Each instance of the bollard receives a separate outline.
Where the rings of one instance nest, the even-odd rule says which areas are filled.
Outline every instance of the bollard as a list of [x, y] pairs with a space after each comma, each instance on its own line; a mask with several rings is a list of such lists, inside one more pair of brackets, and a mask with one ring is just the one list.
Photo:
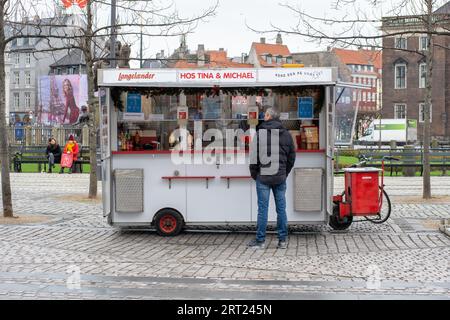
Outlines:
[[[416, 162], [416, 158], [414, 155], [414, 146], [409, 145], [405, 145], [403, 151], [405, 155], [402, 156], [402, 159], [403, 163], [408, 164], [415, 164]], [[416, 171], [416, 167], [412, 166], [405, 166], [402, 171], [404, 176], [407, 177], [411, 177], [415, 176]]]

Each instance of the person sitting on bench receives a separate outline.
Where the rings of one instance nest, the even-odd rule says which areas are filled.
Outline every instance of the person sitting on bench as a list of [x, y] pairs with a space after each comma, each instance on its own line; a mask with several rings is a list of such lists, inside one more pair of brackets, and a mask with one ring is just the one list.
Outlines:
[[[73, 135], [70, 135], [69, 140], [66, 145], [64, 149], [64, 153], [72, 153], [73, 157], [73, 160], [71, 168], [69, 168], [69, 174], [71, 174], [72, 173], [74, 168], [75, 168], [75, 164], [78, 158], [77, 159], [79, 152], [79, 147], [77, 143], [74, 139]], [[62, 166], [60, 172], [61, 174], [64, 173], [64, 169]]]
[[52, 169], [54, 168], [55, 164], [55, 163], [59, 164], [61, 160], [61, 148], [54, 138], [49, 138], [48, 143], [47, 150], [46, 148], [46, 153], [48, 160], [48, 173], [52, 173]]

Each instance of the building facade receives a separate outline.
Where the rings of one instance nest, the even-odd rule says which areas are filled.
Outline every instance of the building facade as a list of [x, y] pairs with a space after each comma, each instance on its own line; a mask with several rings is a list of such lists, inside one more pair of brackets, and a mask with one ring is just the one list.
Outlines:
[[[71, 15], [61, 14], [55, 17], [42, 19], [36, 17], [31, 20], [24, 19], [24, 22], [30, 21], [30, 25], [39, 26], [43, 27], [28, 27], [21, 31], [20, 35], [31, 36], [28, 38], [17, 38], [11, 42], [6, 51], [5, 62], [10, 64], [10, 68], [9, 93], [10, 97], [9, 108], [9, 117], [13, 122], [20, 121], [33, 121], [33, 115], [37, 111], [38, 101], [39, 79], [43, 76], [48, 75], [50, 70], [51, 65], [67, 55], [67, 50], [59, 50], [51, 51], [50, 48], [60, 48], [65, 46], [64, 38], [35, 38], [31, 37], [36, 33], [43, 34], [65, 35], [73, 33], [74, 26], [79, 26], [81, 27], [85, 25], [83, 18], [79, 15]], [[7, 26], [5, 31], [9, 34], [14, 34], [13, 28]], [[53, 23], [54, 27], [50, 27]]]
[[156, 59], [149, 59], [144, 62], [143, 68], [181, 68], [179, 69], [188, 68], [239, 68], [253, 68], [252, 64], [241, 61], [236, 61], [235, 59], [228, 57], [227, 52], [224, 48], [219, 48], [219, 50], [206, 50], [204, 44], [198, 44], [197, 50], [190, 50], [187, 46], [186, 39], [183, 35], [181, 38], [180, 45], [172, 54], [165, 58], [164, 50], [156, 55]]
[[[414, 119], [418, 121], [418, 135], [421, 140], [423, 133], [424, 111], [424, 104], [426, 92], [426, 85], [427, 67], [424, 53], [428, 50], [426, 34], [420, 33], [423, 28], [423, 21], [421, 16], [411, 16], [407, 17], [389, 17], [383, 18], [382, 30], [385, 36], [383, 43], [384, 50], [383, 55], [383, 96], [384, 106], [382, 112], [384, 118], [401, 118]], [[450, 137], [449, 119], [450, 113], [450, 62], [450, 37], [442, 35], [433, 36], [434, 48], [432, 85], [432, 104], [430, 110], [431, 134], [435, 139], [448, 141]], [[450, 16], [450, 2], [446, 5], [434, 13], [449, 22]], [[404, 30], [417, 30], [416, 34], [400, 35]], [[398, 36], [388, 36], [394, 33]]]
[[259, 42], [253, 42], [250, 49], [249, 53], [246, 59], [246, 62], [252, 64], [254, 67], [259, 68], [281, 67], [284, 64], [291, 64], [294, 62], [293, 57], [288, 47], [284, 45], [282, 39], [281, 34], [278, 34], [276, 40], [276, 44], [272, 44], [266, 43], [266, 38], [261, 38]]
[[378, 113], [382, 106], [382, 55], [381, 51], [375, 50], [352, 50], [335, 48], [331, 50], [338, 58], [342, 64], [346, 65], [351, 74], [350, 83], [367, 86], [368, 89], [354, 90], [351, 98], [353, 107], [356, 108], [357, 103], [359, 102], [358, 112], [362, 114], [374, 116]]

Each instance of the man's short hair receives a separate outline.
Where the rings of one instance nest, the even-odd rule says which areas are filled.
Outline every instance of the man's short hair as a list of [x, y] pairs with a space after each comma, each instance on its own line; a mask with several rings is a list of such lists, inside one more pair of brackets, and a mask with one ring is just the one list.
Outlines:
[[277, 119], [279, 118], [279, 114], [277, 110], [276, 109], [272, 107], [268, 107], [265, 112], [269, 114], [270, 115], [272, 119]]

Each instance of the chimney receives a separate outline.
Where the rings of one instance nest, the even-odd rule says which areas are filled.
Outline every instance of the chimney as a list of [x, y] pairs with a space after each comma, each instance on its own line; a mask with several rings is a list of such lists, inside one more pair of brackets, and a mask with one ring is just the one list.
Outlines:
[[260, 43], [263, 44], [265, 44], [265, 37], [261, 37], [260, 39]]
[[198, 45], [197, 56], [197, 65], [200, 67], [205, 65], [205, 60], [206, 56], [205, 55], [205, 51], [204, 44], [200, 44]]
[[246, 53], [242, 53], [241, 56], [241, 63], [245, 63], [247, 58], [247, 54]]
[[278, 33], [276, 39], [276, 44], [281, 45], [283, 44], [281, 33]]
[[224, 48], [219, 48], [219, 51], [222, 51], [220, 52], [224, 51]]

